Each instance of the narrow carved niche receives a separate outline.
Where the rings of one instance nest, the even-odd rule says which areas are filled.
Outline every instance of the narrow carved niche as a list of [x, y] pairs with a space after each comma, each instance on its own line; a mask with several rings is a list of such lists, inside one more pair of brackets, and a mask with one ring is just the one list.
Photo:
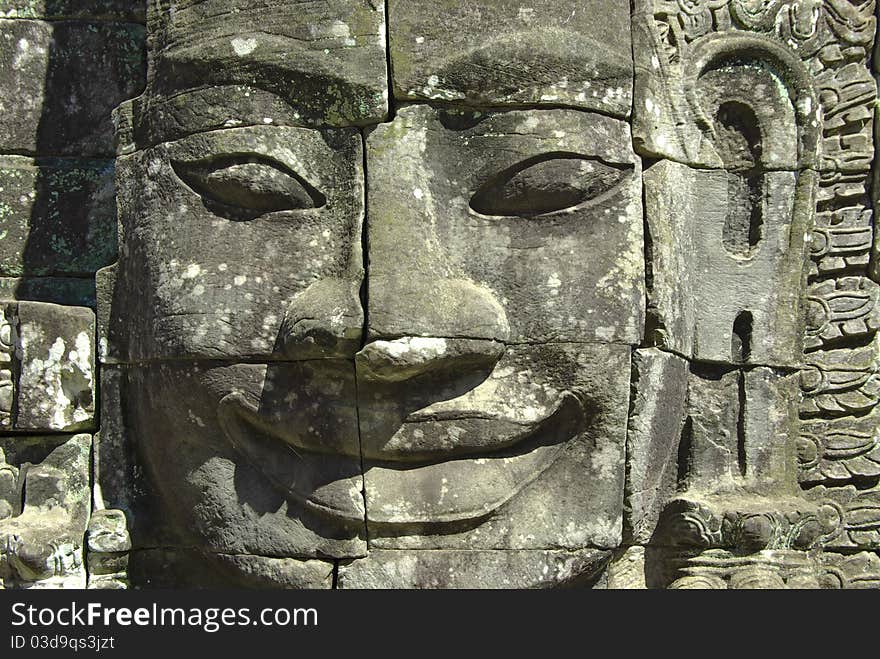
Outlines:
[[692, 419], [689, 415], [684, 422], [680, 435], [677, 458], [677, 490], [682, 491], [687, 490], [688, 479], [692, 471], [693, 455], [693, 423]]
[[715, 118], [715, 146], [727, 171], [728, 182], [727, 191], [727, 211], [722, 238], [725, 249], [732, 255], [742, 258], [751, 257], [761, 240], [764, 220], [763, 215], [763, 177], [759, 170], [762, 147], [762, 138], [757, 117], [751, 107], [731, 100], [720, 105]]
[[731, 356], [734, 363], [743, 363], [749, 360], [751, 353], [751, 348], [753, 325], [753, 317], [751, 312], [747, 311], [742, 311], [735, 319], [732, 330], [731, 343]]
[[747, 395], [746, 386], [746, 373], [741, 370], [738, 374], [738, 402], [737, 425], [737, 460], [740, 473], [744, 478], [747, 474], [748, 469], [747, 458], [747, 439], [746, 416]]

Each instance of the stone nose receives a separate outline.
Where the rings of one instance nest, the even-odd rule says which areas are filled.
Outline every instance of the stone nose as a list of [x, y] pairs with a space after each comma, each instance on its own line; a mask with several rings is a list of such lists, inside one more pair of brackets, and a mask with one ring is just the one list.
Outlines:
[[447, 379], [473, 372], [490, 372], [505, 352], [505, 345], [493, 340], [461, 339], [426, 337], [406, 337], [393, 340], [380, 340], [369, 343], [356, 355], [357, 379], [391, 384], [404, 382], [427, 376]]
[[315, 282], [295, 297], [287, 309], [281, 327], [276, 346], [276, 352], [291, 360], [300, 360], [330, 358], [352, 359], [363, 343], [364, 314], [360, 299], [360, 281], [337, 278], [326, 278]]
[[416, 272], [399, 272], [393, 275], [371, 275], [369, 281], [369, 339], [379, 339], [389, 337], [428, 337], [456, 339], [474, 339], [504, 343], [509, 340], [510, 326], [504, 309], [491, 290], [467, 279], [439, 277], [433, 278], [421, 276]]

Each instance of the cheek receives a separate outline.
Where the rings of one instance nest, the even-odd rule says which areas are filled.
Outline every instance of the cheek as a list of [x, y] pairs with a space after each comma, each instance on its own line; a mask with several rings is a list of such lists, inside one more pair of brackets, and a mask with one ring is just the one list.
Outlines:
[[239, 391], [249, 397], [258, 398], [265, 378], [265, 366], [249, 365], [208, 369], [189, 363], [146, 365], [129, 371], [127, 386], [125, 390], [126, 420], [142, 440], [139, 444], [159, 481], [164, 481], [169, 473], [184, 474], [214, 456], [232, 459], [233, 455], [219, 423], [218, 408], [220, 400], [231, 391]]

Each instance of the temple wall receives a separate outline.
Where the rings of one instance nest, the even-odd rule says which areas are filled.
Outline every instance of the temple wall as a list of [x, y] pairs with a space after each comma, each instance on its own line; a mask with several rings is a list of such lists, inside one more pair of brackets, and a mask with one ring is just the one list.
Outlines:
[[[607, 11], [607, 32], [580, 3], [442, 2], [310, 3], [308, 19], [270, 0], [264, 14], [240, 7], [241, 38], [218, 2], [100, 0], [0, 0], [0, 587], [105, 588], [205, 585], [223, 573], [233, 584], [320, 588], [589, 586], [599, 588], [880, 588], [880, 235], [874, 218], [880, 187], [877, 85], [880, 77], [875, 0], [634, 0], [585, 3]], [[545, 432], [529, 415], [554, 419], [553, 433], [580, 428], [554, 463], [536, 476], [520, 465], [486, 472], [469, 441], [503, 443], [510, 426]], [[291, 467], [260, 445], [243, 457], [234, 439], [207, 458], [185, 441], [144, 458], [144, 444], [175, 433], [175, 423], [195, 437], [206, 426], [287, 438], [294, 454], [324, 455], [328, 442], [347, 462], [332, 468], [311, 456]], [[446, 371], [458, 368], [470, 377], [469, 417], [444, 438], [455, 457], [441, 475], [420, 429], [450, 413], [431, 388], [465, 396]], [[275, 387], [317, 399], [333, 390], [336, 400], [303, 422], [302, 437], [287, 433]], [[265, 217], [305, 209], [304, 228], [348, 254], [317, 259]], [[314, 484], [325, 499], [303, 513], [259, 489], [286, 479]], [[285, 189], [240, 192], [253, 171], [292, 152]], [[242, 390], [171, 407], [161, 389], [198, 392], [205, 381]], [[337, 505], [361, 527], [342, 533], [318, 513]], [[196, 523], [173, 522], [174, 477], [186, 481], [181, 500]], [[539, 397], [517, 388], [534, 373], [550, 374]], [[448, 479], [462, 484], [460, 508], [445, 499]], [[513, 222], [555, 214], [549, 229]], [[346, 481], [351, 501], [321, 486]], [[419, 454], [427, 467], [387, 467]], [[194, 255], [190, 264], [172, 259], [182, 243]], [[522, 479], [509, 502], [498, 484]], [[575, 175], [595, 177], [595, 189], [578, 188]], [[466, 504], [492, 513], [462, 518]], [[242, 198], [257, 209], [240, 215]], [[408, 435], [387, 430], [397, 420]]]

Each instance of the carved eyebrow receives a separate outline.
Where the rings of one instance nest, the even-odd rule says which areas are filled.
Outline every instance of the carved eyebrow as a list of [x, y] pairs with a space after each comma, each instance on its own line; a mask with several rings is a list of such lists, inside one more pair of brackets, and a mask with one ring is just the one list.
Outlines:
[[147, 106], [138, 107], [136, 123], [140, 142], [152, 145], [225, 128], [274, 125], [311, 128], [318, 126], [309, 126], [289, 103], [271, 91], [249, 86], [248, 103], [235, 103], [230, 100], [229, 87], [242, 87], [238, 85], [214, 86], [199, 85], [179, 90], [169, 95], [149, 98]]
[[[532, 89], [545, 88], [556, 83], [565, 75], [572, 80], [590, 80], [588, 62], [605, 70], [609, 85], [616, 86], [613, 80], [625, 80], [633, 74], [627, 63], [630, 55], [615, 48], [616, 44], [600, 41], [588, 35], [566, 31], [565, 38], [578, 40], [579, 48], [572, 49], [581, 54], [575, 57], [567, 53], [561, 54], [544, 45], [560, 38], [558, 34], [548, 33], [546, 39], [536, 38], [535, 34], [543, 31], [536, 30], [527, 34], [517, 33], [502, 39], [493, 39], [475, 50], [456, 54], [438, 67], [436, 75], [441, 81], [446, 80], [457, 90], [474, 93], [480, 101], [493, 100], [503, 107], [509, 100], [504, 94], [514, 94], [525, 86]], [[570, 102], [563, 99], [557, 101], [541, 99], [525, 105], [551, 106], [557, 103], [564, 106], [583, 108], [591, 106], [591, 102]], [[485, 98], [478, 90], [488, 90], [493, 99]], [[415, 94], [409, 98], [418, 98], [420, 94]]]
[[227, 34], [202, 41], [193, 46], [177, 46], [163, 52], [156, 65], [155, 79], [172, 82], [176, 86], [243, 86], [273, 94], [305, 115], [310, 107], [325, 107], [333, 100], [361, 97], [374, 91], [366, 82], [358, 82], [346, 75], [345, 57], [337, 48], [328, 52], [322, 48], [302, 48], [303, 39], [255, 30], [248, 32]]

